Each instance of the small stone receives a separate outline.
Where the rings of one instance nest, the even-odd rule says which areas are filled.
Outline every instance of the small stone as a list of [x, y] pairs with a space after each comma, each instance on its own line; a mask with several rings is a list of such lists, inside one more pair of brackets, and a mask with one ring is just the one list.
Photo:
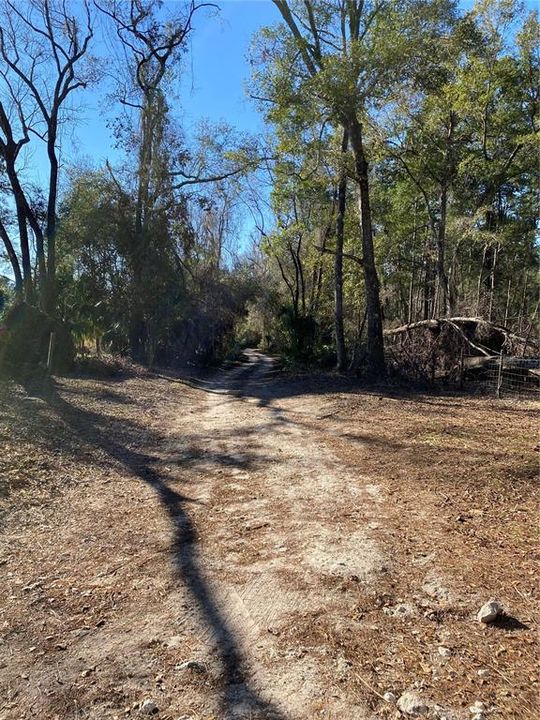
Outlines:
[[477, 671], [478, 676], [482, 678], [488, 677], [490, 674], [490, 673], [489, 669], [483, 668], [482, 668]]
[[184, 642], [184, 638], [180, 635], [176, 635], [169, 638], [166, 642], [167, 647], [174, 649], [180, 648], [183, 642]]
[[476, 701], [473, 705], [469, 707], [469, 711], [471, 712], [472, 716], [472, 720], [485, 720], [486, 717], [485, 712], [485, 707], [484, 703], [480, 701]]
[[469, 707], [469, 709], [472, 714], [476, 714], [483, 713], [485, 710], [485, 705], [484, 703], [480, 701], [476, 701], [473, 705]]
[[189, 660], [176, 665], [175, 668], [177, 670], [183, 670], [187, 669], [192, 670], [199, 673], [206, 673], [207, 669], [204, 664], [195, 660]]
[[143, 701], [140, 707], [140, 713], [146, 715], [156, 715], [159, 711], [157, 704], [151, 699], [147, 699]]
[[409, 603], [403, 602], [393, 606], [383, 606], [383, 614], [393, 617], [407, 617], [415, 614], [415, 607]]
[[438, 648], [438, 652], [440, 656], [446, 658], [451, 657], [452, 653], [451, 649], [448, 648], [443, 646], [439, 646]]
[[392, 703], [396, 703], [397, 698], [395, 694], [389, 691], [385, 693], [384, 692], [383, 699], [387, 702]]
[[503, 607], [498, 601], [491, 599], [486, 603], [482, 606], [477, 615], [478, 621], [484, 623], [490, 623], [497, 619], [503, 612]]
[[410, 715], [422, 715], [427, 714], [428, 708], [424, 701], [415, 693], [408, 691], [401, 695], [397, 702], [397, 706], [402, 713]]
[[451, 720], [446, 709], [442, 705], [435, 704], [432, 709], [433, 715], [436, 720]]
[[352, 666], [352, 662], [340, 656], [337, 660], [337, 667], [338, 671], [342, 674], [346, 674], [351, 671]]

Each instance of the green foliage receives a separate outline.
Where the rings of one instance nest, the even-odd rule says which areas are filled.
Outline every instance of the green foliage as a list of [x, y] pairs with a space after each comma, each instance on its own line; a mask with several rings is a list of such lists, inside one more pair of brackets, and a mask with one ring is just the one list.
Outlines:
[[45, 313], [25, 303], [17, 303], [7, 311], [3, 320], [3, 331], [0, 337], [0, 373], [24, 380], [28, 379], [40, 373], [45, 373], [48, 356], [50, 337], [54, 332], [54, 340], [52, 360], [52, 372], [62, 373], [68, 371], [73, 367], [75, 352], [72, 337], [69, 327], [48, 317]]
[[0, 276], [0, 320], [4, 313], [8, 308], [13, 298], [13, 290], [7, 278]]
[[[537, 12], [524, 13], [519, 3], [508, 0], [481, 0], [468, 12], [461, 12], [455, 1], [413, 0], [403, 3], [364, 2], [360, 39], [343, 42], [340, 6], [345, 14], [361, 4], [348, 1], [340, 5], [320, 0], [308, 3], [290, 2], [302, 35], [312, 39], [309, 49], [284, 24], [263, 30], [254, 42], [252, 55], [254, 95], [265, 99], [260, 106], [272, 128], [275, 155], [271, 202], [276, 224], [262, 242], [269, 266], [290, 313], [280, 316], [280, 349], [293, 355], [304, 330], [293, 321], [306, 317], [313, 318], [331, 347], [334, 303], [333, 266], [337, 182], [343, 170], [354, 180], [354, 167], [349, 153], [341, 153], [339, 119], [353, 112], [363, 125], [367, 155], [371, 160], [371, 198], [377, 262], [385, 322], [402, 323], [449, 312], [485, 316], [499, 322], [518, 323], [536, 311], [538, 249], [534, 228], [538, 215], [538, 158], [540, 45]], [[343, 268], [344, 325], [349, 356], [358, 344], [365, 304], [362, 270], [351, 258], [361, 256], [357, 198], [350, 182], [347, 194]], [[305, 50], [320, 55], [313, 72], [308, 71]], [[326, 342], [318, 339], [313, 352], [315, 356]]]
[[129, 298], [127, 256], [132, 230], [132, 200], [125, 194], [121, 192], [104, 171], [92, 171], [75, 175], [62, 205], [57, 239], [59, 260], [58, 267], [59, 306], [61, 317], [70, 321], [80, 345], [87, 339], [103, 336], [111, 338], [112, 349], [121, 349], [127, 338], [118, 336], [117, 325], [128, 316]]
[[283, 350], [288, 359], [296, 363], [305, 363], [314, 360], [318, 329], [316, 320], [311, 316], [296, 315], [293, 308], [289, 306], [285, 306], [281, 308], [278, 316], [285, 339]]
[[206, 212], [205, 229], [199, 228], [199, 237], [194, 237], [185, 205], [181, 200], [169, 211], [156, 209], [147, 225], [148, 240], [142, 248], [136, 244], [134, 226], [135, 200], [103, 171], [91, 171], [75, 175], [62, 207], [58, 237], [59, 257], [59, 298], [62, 317], [69, 318], [81, 349], [93, 342], [116, 352], [129, 352], [134, 320], [141, 322], [137, 329], [143, 338], [146, 360], [150, 362], [181, 363], [190, 361], [206, 363], [227, 355], [234, 342], [236, 324], [245, 312], [245, 305], [256, 291], [256, 282], [245, 266], [221, 268], [216, 260], [216, 247], [208, 240], [212, 221]]

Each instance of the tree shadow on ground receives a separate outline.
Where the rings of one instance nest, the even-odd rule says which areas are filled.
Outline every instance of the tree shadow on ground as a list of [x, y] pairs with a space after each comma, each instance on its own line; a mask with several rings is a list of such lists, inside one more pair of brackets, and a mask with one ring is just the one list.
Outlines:
[[[185, 585], [195, 602], [202, 620], [216, 641], [216, 649], [221, 671], [220, 709], [223, 719], [242, 717], [273, 720], [285, 720], [284, 714], [252, 686], [248, 663], [238, 641], [223, 615], [211, 586], [204, 574], [197, 541], [197, 530], [187, 508], [190, 504], [199, 502], [173, 488], [160, 469], [163, 459], [133, 448], [140, 442], [142, 430], [146, 434], [144, 447], [155, 448], [160, 438], [153, 436], [152, 431], [124, 419], [84, 409], [68, 402], [62, 397], [54, 380], [49, 380], [37, 387], [34, 383], [29, 389], [31, 394], [41, 397], [54, 412], [82, 442], [103, 452], [153, 489], [169, 518], [173, 534], [172, 557], [176, 575]], [[231, 456], [211, 453], [211, 461], [222, 466], [235, 465], [235, 460]], [[243, 469], [250, 465], [250, 457], [243, 456], [236, 464]], [[200, 458], [189, 456], [174, 461], [187, 465]]]
[[[139, 424], [107, 414], [77, 407], [77, 399], [73, 394], [68, 403], [53, 381], [40, 391], [33, 387], [30, 391], [43, 397], [59, 418], [80, 437], [81, 441], [105, 453], [114, 461], [120, 463], [154, 490], [169, 518], [173, 533], [173, 560], [178, 577], [184, 582], [195, 600], [202, 619], [217, 641], [217, 653], [222, 672], [221, 717], [228, 718], [242, 708], [248, 708], [246, 715], [253, 718], [284, 718], [277, 709], [255, 690], [249, 680], [249, 666], [238, 641], [225, 619], [212, 589], [203, 572], [195, 526], [187, 510], [193, 500], [173, 487], [161, 467], [163, 459], [157, 455], [149, 455], [138, 449], [137, 444], [150, 448], [158, 447], [163, 438]], [[223, 401], [246, 400], [271, 412], [268, 431], [277, 426], [285, 427], [292, 422], [284, 409], [279, 407], [279, 400], [292, 397], [301, 399], [302, 395], [330, 395], [334, 393], [345, 393], [358, 397], [367, 394], [425, 404], [426, 413], [439, 413], [442, 405], [466, 408], [471, 400], [465, 396], [440, 395], [382, 387], [364, 387], [354, 380], [336, 377], [295, 378], [278, 372], [274, 361], [254, 352], [247, 363], [235, 365], [229, 372], [216, 374], [210, 378], [184, 378], [175, 372], [161, 373], [157, 377], [174, 382], [193, 386], [205, 392], [227, 396]], [[241, 460], [225, 453], [203, 452], [182, 453], [175, 461], [186, 467], [203, 465], [207, 463], [243, 469], [250, 468], [254, 462], [264, 462], [268, 459], [244, 454]], [[353, 437], [360, 442], [375, 444], [373, 436]], [[203, 435], [192, 434], [191, 440], [209, 440]], [[253, 431], [264, 432], [259, 424]], [[144, 443], [139, 442], [144, 432]]]
[[[339, 440], [365, 446], [384, 455], [385, 460], [398, 456], [419, 472], [432, 471], [435, 460], [460, 457], [460, 467], [473, 471], [478, 462], [507, 463], [515, 481], [516, 470], [505, 446], [498, 448], [492, 444], [471, 449], [460, 435], [455, 436], [445, 428], [440, 427], [441, 416], [467, 415], [472, 411], [481, 423], [482, 415], [488, 416], [520, 413], [524, 420], [536, 418], [537, 411], [532, 408], [500, 405], [496, 399], [476, 405], [473, 397], [464, 392], [438, 392], [434, 390], [380, 385], [372, 386], [363, 385], [356, 379], [337, 375], [295, 376], [280, 371], [278, 361], [257, 351], [247, 351], [246, 361], [237, 363], [229, 372], [215, 374], [212, 380], [199, 384], [193, 381], [194, 385], [204, 392], [224, 394], [230, 400], [246, 401], [264, 409], [269, 413], [269, 421], [265, 424], [258, 423], [257, 427], [260, 432], [277, 430], [282, 431], [289, 427], [320, 431], [324, 427], [315, 421], [332, 418], [330, 425], [324, 424], [325, 435], [334, 434]], [[368, 430], [363, 432], [356, 427], [351, 431], [348, 403], [325, 415], [315, 417], [308, 409], [304, 412], [301, 403], [304, 396], [325, 396], [341, 400], [344, 396], [353, 398], [352, 408], [355, 426], [362, 417], [362, 398], [370, 397], [367, 419], [375, 407], [373, 399], [394, 400], [397, 412], [411, 408], [414, 413], [425, 419], [427, 429], [432, 421], [436, 423], [434, 433], [440, 436], [438, 447], [418, 441], [418, 436], [390, 437], [388, 433], [378, 434]], [[461, 476], [455, 474], [443, 476], [446, 486]], [[279, 402], [291, 398], [298, 399], [298, 405], [291, 406]], [[528, 482], [529, 471], [527, 466], [523, 472]], [[500, 473], [506, 469], [501, 465]], [[486, 484], [491, 476], [486, 476]], [[358, 399], [357, 407], [354, 398]]]
[[532, 409], [497, 401], [495, 397], [449, 386], [406, 383], [397, 379], [390, 379], [376, 383], [368, 383], [357, 377], [317, 371], [301, 373], [284, 372], [280, 369], [279, 358], [267, 356], [256, 350], [247, 350], [244, 359], [233, 364], [227, 373], [201, 374], [193, 373], [189, 376], [169, 369], [162, 369], [155, 375], [171, 382], [181, 383], [212, 394], [226, 394], [241, 398], [255, 398], [259, 405], [265, 407], [282, 399], [307, 395], [323, 395], [342, 394], [354, 397], [374, 397], [397, 400], [402, 403], [412, 402], [424, 406], [426, 413], [438, 414], [442, 404], [446, 408], [464, 409], [470, 406], [471, 401], [481, 399], [493, 401], [501, 411], [532, 416], [536, 412]]

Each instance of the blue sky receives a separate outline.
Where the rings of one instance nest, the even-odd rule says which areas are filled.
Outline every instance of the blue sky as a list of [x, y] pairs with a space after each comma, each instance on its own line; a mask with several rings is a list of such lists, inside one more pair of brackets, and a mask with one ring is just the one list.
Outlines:
[[198, 27], [192, 38], [192, 67], [185, 67], [183, 105], [187, 117], [192, 119], [204, 116], [217, 120], [233, 121], [240, 130], [248, 130], [261, 125], [261, 121], [252, 104], [245, 95], [243, 86], [249, 75], [249, 66], [246, 61], [250, 40], [259, 28], [279, 21], [279, 14], [274, 5], [267, 0], [230, 0], [221, 3], [221, 10], [216, 17], [209, 18]]
[[[249, 75], [249, 66], [246, 61], [250, 41], [255, 32], [264, 25], [274, 24], [279, 18], [275, 6], [268, 0], [221, 0], [219, 13], [202, 12], [195, 17], [194, 30], [190, 42], [190, 51], [175, 89], [179, 99], [176, 110], [189, 138], [190, 132], [201, 119], [226, 122], [241, 130], [256, 132], [262, 129], [262, 120], [251, 101], [245, 96], [244, 87]], [[103, 102], [108, 87], [102, 82], [90, 92], [81, 93], [80, 100], [79, 122], [64, 147], [64, 162], [69, 163], [91, 159], [92, 163], [99, 165], [106, 159], [113, 161], [121, 154], [115, 148], [107, 122], [113, 118], [117, 109]], [[39, 177], [46, 171], [45, 158], [36, 152], [33, 157], [33, 170]]]

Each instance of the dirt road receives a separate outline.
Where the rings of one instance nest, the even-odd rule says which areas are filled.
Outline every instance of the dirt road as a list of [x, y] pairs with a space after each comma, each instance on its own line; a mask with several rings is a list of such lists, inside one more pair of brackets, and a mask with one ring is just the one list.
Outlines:
[[[361, 717], [363, 708], [339, 689], [338, 674], [349, 671], [347, 661], [314, 644], [282, 646], [281, 633], [296, 618], [315, 617], [331, 613], [337, 628], [350, 625], [348, 598], [328, 591], [328, 580], [366, 582], [384, 569], [383, 553], [370, 536], [368, 520], [378, 518], [379, 488], [356, 471], [344, 468], [326, 447], [310, 425], [314, 409], [300, 397], [292, 404], [276, 401], [271, 361], [252, 351], [248, 367], [240, 367], [209, 388], [208, 406], [202, 415], [201, 434], [195, 441], [195, 453], [204, 453], [200, 468], [207, 479], [198, 498], [207, 502], [212, 497], [215, 521], [208, 519], [207, 543], [220, 548], [222, 560], [209, 576], [212, 588], [199, 604], [204, 607], [211, 596], [219, 609], [219, 617], [207, 618], [210, 634], [225, 669], [231, 662], [223, 653], [222, 632], [237, 648], [243, 675], [247, 669], [252, 685], [261, 691], [255, 706], [265, 699], [284, 717], [313, 717], [319, 710], [331, 711], [337, 718]], [[236, 689], [247, 718], [251, 709], [241, 687]], [[187, 452], [193, 453], [193, 438]], [[331, 701], [327, 694], [333, 685]]]
[[[22, 452], [38, 451], [6, 517], [0, 569], [7, 579], [1, 591], [0, 718], [138, 718], [145, 707], [166, 720], [220, 718], [339, 719], [401, 716], [390, 696], [412, 691], [422, 699], [431, 718], [470, 718], [469, 705], [481, 701], [489, 718], [536, 718], [537, 679], [535, 637], [538, 590], [535, 578], [535, 530], [539, 492], [535, 489], [534, 412], [529, 406], [501, 406], [494, 415], [491, 401], [363, 393], [346, 381], [287, 378], [279, 373], [271, 358], [250, 350], [245, 362], [206, 381], [146, 374], [105, 381], [62, 379], [29, 399], [22, 390], [10, 395], [6, 422]], [[500, 626], [487, 628], [474, 621], [475, 610], [491, 595], [498, 595], [510, 612]], [[36, 475], [49, 482], [54, 494], [31, 482]]]

